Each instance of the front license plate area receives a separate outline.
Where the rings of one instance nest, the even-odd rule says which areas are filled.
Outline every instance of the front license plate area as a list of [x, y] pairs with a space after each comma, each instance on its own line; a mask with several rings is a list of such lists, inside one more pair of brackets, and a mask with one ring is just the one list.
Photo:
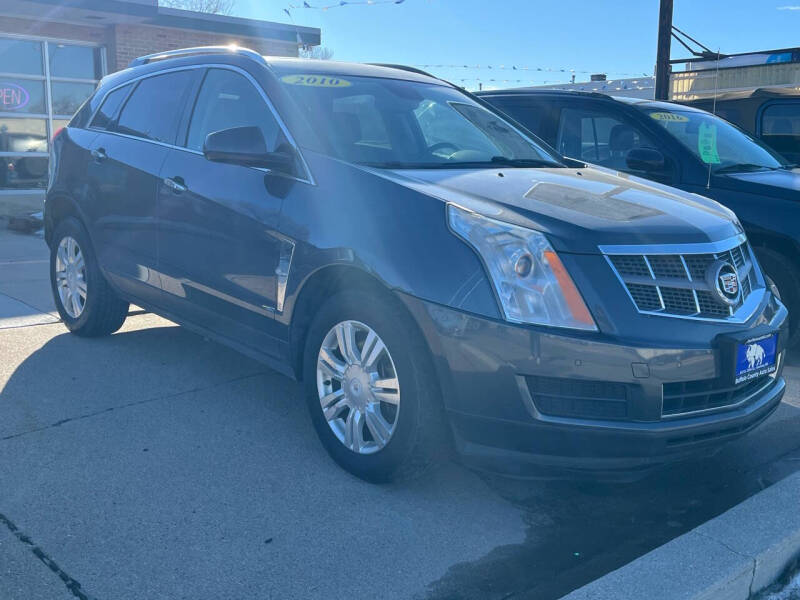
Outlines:
[[734, 371], [734, 384], [738, 385], [772, 373], [776, 371], [777, 341], [778, 333], [771, 333], [747, 340], [738, 344], [736, 348]]

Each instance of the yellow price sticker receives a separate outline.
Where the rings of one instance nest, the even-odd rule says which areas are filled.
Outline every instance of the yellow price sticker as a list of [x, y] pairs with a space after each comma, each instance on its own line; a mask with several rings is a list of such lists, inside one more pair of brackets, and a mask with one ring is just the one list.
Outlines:
[[662, 121], [677, 122], [687, 122], [690, 120], [686, 117], [675, 113], [665, 112], [654, 112], [649, 114], [650, 117], [656, 120]]
[[284, 75], [280, 80], [287, 84], [293, 85], [317, 87], [347, 87], [351, 85], [351, 81], [337, 77], [333, 77], [320, 75], [298, 74], [293, 75]]

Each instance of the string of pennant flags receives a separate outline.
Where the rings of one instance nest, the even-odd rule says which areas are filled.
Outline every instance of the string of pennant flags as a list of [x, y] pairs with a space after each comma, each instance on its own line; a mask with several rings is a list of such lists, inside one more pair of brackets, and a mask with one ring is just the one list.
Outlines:
[[[502, 64], [498, 65], [440, 64], [416, 64], [415, 67], [427, 69], [503, 70], [573, 74], [590, 74], [600, 72], [596, 71], [563, 68], [542, 67], [523, 65], [508, 65]], [[326, 11], [330, 9], [352, 6], [369, 6], [393, 4], [398, 5], [402, 4], [407, 0], [341, 0], [329, 1], [325, 3], [304, 1], [300, 2], [289, 3], [283, 10], [293, 21], [291, 10], [304, 9]], [[525, 83], [537, 83], [533, 80], [521, 79], [483, 79], [474, 77], [455, 79], [460, 82], [475, 81], [480, 82]], [[614, 72], [613, 75], [629, 77], [647, 77], [647, 73], [632, 73]], [[298, 43], [300, 43], [300, 37], [298, 32]]]
[[297, 9], [301, 8], [326, 11], [333, 8], [337, 8], [355, 5], [366, 5], [368, 6], [386, 4], [401, 4], [405, 2], [405, 0], [339, 0], [335, 2], [326, 4], [310, 3], [306, 1], [299, 4], [289, 4], [287, 9]]
[[[568, 83], [561, 80], [545, 80], [523, 79], [479, 78], [481, 77], [473, 77], [471, 78], [450, 78], [449, 81], [466, 82], [501, 83], [526, 83], [539, 85], [556, 84], [563, 84]], [[611, 79], [603, 81], [593, 82], [590, 83], [597, 85], [607, 85], [611, 87], [618, 83], [618, 80]], [[652, 87], [652, 84], [643, 77], [641, 89]], [[632, 85], [637, 86], [637, 82], [626, 82], [625, 85]], [[580, 82], [584, 84], [589, 82]]]
[[[566, 68], [539, 67], [519, 65], [489, 65], [447, 64], [415, 64], [414, 67], [434, 69], [436, 68], [459, 69], [469, 69], [478, 70], [482, 69], [495, 70], [529, 71], [577, 74], [591, 74], [603, 71], [581, 70]], [[615, 72], [613, 74], [628, 77], [646, 77], [649, 75], [641, 72], [631, 73]]]

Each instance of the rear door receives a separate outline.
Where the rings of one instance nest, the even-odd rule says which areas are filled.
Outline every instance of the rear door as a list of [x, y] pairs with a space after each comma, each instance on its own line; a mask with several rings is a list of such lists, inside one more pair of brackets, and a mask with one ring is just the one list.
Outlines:
[[109, 93], [90, 126], [101, 131], [91, 145], [92, 160], [89, 171], [89, 183], [92, 187], [91, 218], [96, 239], [95, 245], [100, 262], [108, 274], [120, 287], [146, 300], [158, 295], [160, 285], [156, 273], [158, 258], [156, 200], [160, 183], [159, 174], [171, 146], [175, 141], [185, 106], [198, 73], [197, 69], [187, 69], [150, 76]]
[[275, 150], [286, 139], [260, 88], [244, 71], [219, 66], [207, 70], [194, 103], [187, 129], [180, 142], [181, 149], [173, 149], [162, 166], [159, 188], [159, 242], [161, 278], [166, 300], [173, 310], [205, 327], [265, 352], [276, 352], [274, 311], [281, 309], [282, 294], [277, 273], [291, 261], [294, 245], [277, 233], [282, 204], [291, 194], [295, 182], [290, 178], [251, 167], [208, 161], [201, 151], [208, 133], [236, 127], [260, 126], [269, 150]]

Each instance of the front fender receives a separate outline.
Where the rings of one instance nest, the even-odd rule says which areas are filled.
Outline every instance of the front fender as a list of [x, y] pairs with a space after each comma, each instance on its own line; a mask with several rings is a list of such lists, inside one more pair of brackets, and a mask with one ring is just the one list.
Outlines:
[[335, 159], [308, 152], [306, 156], [318, 185], [294, 189], [284, 202], [280, 227], [281, 232], [296, 242], [287, 287], [287, 305], [291, 302], [310, 275], [319, 269], [332, 264], [352, 266], [370, 275], [389, 289], [491, 318], [501, 318], [498, 305], [483, 266], [475, 252], [448, 229], [445, 202]]

